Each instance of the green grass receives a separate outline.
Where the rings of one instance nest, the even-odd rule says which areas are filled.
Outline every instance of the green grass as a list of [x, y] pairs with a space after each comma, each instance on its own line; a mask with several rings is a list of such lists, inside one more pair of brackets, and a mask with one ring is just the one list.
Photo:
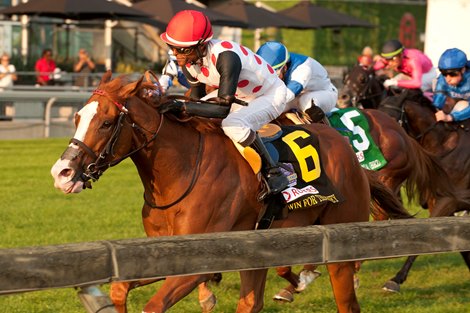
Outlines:
[[[100, 180], [93, 185], [93, 189], [74, 195], [64, 195], [55, 189], [49, 172], [52, 165], [59, 157], [67, 145], [67, 139], [0, 141], [0, 188], [1, 192], [0, 211], [0, 248], [7, 248], [129, 238], [144, 237], [140, 211], [143, 202], [141, 184], [133, 164], [129, 160], [107, 171]], [[468, 271], [458, 253], [419, 257], [400, 294], [388, 294], [381, 290], [382, 284], [394, 275], [403, 263], [404, 258], [365, 262], [360, 273], [361, 285], [357, 293], [363, 312], [386, 313], [468, 313], [470, 309], [470, 284]], [[0, 313], [60, 312], [77, 313], [85, 312], [73, 287], [11, 295], [0, 296]], [[310, 312], [323, 313], [336, 311], [326, 269], [321, 265], [322, 275], [307, 292], [295, 296], [295, 303], [282, 305], [271, 301], [271, 296], [287, 283], [275, 276], [275, 272], [270, 270], [266, 291], [264, 312]], [[239, 280], [237, 273], [225, 273], [221, 285], [211, 287], [219, 299], [216, 312], [234, 313], [238, 296]], [[131, 292], [129, 300], [129, 312], [140, 312], [147, 301], [161, 284], [157, 283]], [[197, 301], [197, 294], [194, 292], [173, 307], [169, 312], [200, 312]], [[427, 211], [420, 210], [419, 214], [425, 216]], [[107, 291], [108, 285], [101, 287]], [[413, 211], [419, 210], [414, 206]]]

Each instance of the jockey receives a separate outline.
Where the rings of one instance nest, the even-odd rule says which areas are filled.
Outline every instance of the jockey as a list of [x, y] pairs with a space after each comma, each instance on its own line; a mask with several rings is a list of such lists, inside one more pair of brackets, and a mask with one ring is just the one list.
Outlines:
[[318, 62], [310, 57], [294, 53], [289, 53], [286, 47], [280, 42], [271, 41], [264, 44], [258, 49], [257, 54], [267, 61], [277, 73], [287, 86], [286, 111], [295, 108], [297, 108], [309, 115], [313, 122], [317, 122], [323, 119], [325, 113], [329, 113], [335, 106], [338, 98], [338, 92], [335, 86], [331, 82], [326, 69]]
[[373, 51], [371, 47], [367, 46], [365, 46], [362, 51], [361, 53], [362, 54], [358, 56], [357, 60], [357, 64], [362, 66], [365, 68], [369, 68], [372, 66], [373, 62]]
[[[221, 41], [213, 39], [212, 27], [208, 17], [199, 11], [185, 10], [177, 13], [170, 21], [165, 32], [160, 35], [161, 39], [166, 42], [175, 55], [178, 65], [182, 67], [183, 71], [191, 86], [191, 97], [199, 99], [209, 99], [214, 98], [223, 106], [227, 107], [228, 114], [222, 121], [222, 128], [225, 134], [233, 141], [245, 147], [250, 146], [260, 154], [264, 167], [264, 172], [271, 193], [277, 193], [287, 188], [289, 183], [287, 178], [281, 171], [279, 167], [270, 156], [264, 144], [258, 135], [257, 130], [278, 117], [285, 110], [286, 87], [276, 74], [272, 67], [246, 47], [234, 42], [225, 40]], [[234, 103], [236, 97], [248, 103], [246, 107]], [[206, 85], [217, 89], [206, 95]], [[185, 110], [190, 114], [188, 105]]]
[[168, 59], [165, 65], [162, 70], [162, 74], [160, 77], [159, 81], [162, 88], [163, 93], [167, 92], [168, 88], [172, 86], [174, 78], [176, 77], [180, 85], [189, 89], [190, 86], [187, 80], [182, 71], [181, 67], [177, 64], [175, 55], [173, 54], [172, 50], [168, 50]]
[[[438, 78], [433, 99], [433, 105], [440, 110], [435, 114], [437, 121], [451, 122], [464, 120], [470, 117], [470, 108], [469, 104], [470, 92], [470, 71], [468, 67], [469, 62], [465, 53], [462, 50], [455, 48], [445, 50], [439, 60], [438, 67], [441, 74]], [[449, 115], [442, 110], [446, 104], [450, 104], [454, 106]]]
[[388, 79], [384, 81], [385, 89], [394, 86], [410, 89], [420, 89], [424, 92], [432, 92], [432, 88], [433, 80], [437, 77], [437, 72], [428, 56], [416, 49], [411, 49], [405, 48], [399, 40], [388, 40], [383, 46], [381, 53], [381, 58], [375, 63], [373, 67], [375, 71], [383, 69], [391, 69], [397, 72], [404, 74], [410, 78], [408, 79], [401, 79], [402, 75], [398, 75], [393, 78]]

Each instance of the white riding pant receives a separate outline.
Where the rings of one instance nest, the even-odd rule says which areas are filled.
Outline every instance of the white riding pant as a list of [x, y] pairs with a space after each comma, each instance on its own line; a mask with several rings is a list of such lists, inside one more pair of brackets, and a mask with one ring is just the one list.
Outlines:
[[338, 97], [338, 91], [336, 87], [332, 83], [329, 89], [312, 91], [306, 91], [302, 93], [293, 100], [288, 103], [285, 110], [297, 109], [303, 112], [312, 107], [312, 100], [314, 101], [315, 105], [322, 109], [323, 113], [329, 113], [336, 105]]
[[[283, 82], [279, 79], [274, 81], [273, 85], [266, 90], [263, 94], [255, 98], [244, 98], [243, 100], [248, 102], [248, 106], [243, 106], [236, 104], [232, 104], [230, 113], [222, 122], [222, 128], [225, 134], [234, 142], [241, 143], [248, 139], [252, 131], [256, 131], [266, 124], [280, 116], [284, 111], [286, 105], [285, 101], [287, 88]], [[209, 99], [217, 96], [217, 89], [204, 97], [203, 99]]]

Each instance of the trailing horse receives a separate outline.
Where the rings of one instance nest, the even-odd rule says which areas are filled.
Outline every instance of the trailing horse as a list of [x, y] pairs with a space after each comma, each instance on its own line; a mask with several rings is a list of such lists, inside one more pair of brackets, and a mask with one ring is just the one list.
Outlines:
[[[88, 186], [91, 180], [97, 180], [109, 168], [130, 156], [136, 166], [144, 188], [142, 215], [144, 227], [148, 236], [178, 235], [255, 229], [256, 224], [266, 209], [266, 202], [257, 200], [263, 184], [233, 144], [216, 125], [205, 119], [196, 118], [182, 120], [170, 113], [160, 113], [159, 108], [166, 103], [165, 99], [150, 99], [144, 96], [154, 85], [141, 79], [134, 82], [127, 81], [125, 76], [111, 80], [111, 72], [106, 72], [99, 86], [76, 116], [76, 132], [65, 152], [51, 169], [55, 187], [66, 193], [78, 193]], [[272, 228], [367, 221], [371, 212], [374, 216], [385, 215], [391, 218], [406, 218], [410, 217], [393, 194], [380, 181], [373, 172], [365, 171], [359, 164], [350, 147], [334, 129], [319, 124], [284, 129], [291, 132], [287, 140], [294, 149], [303, 169], [299, 175], [306, 175], [311, 178], [323, 173], [345, 201], [324, 201], [313, 207], [291, 211], [286, 218], [274, 221]], [[164, 312], [202, 283], [210, 279], [212, 274], [177, 277], [167, 277], [158, 291], [145, 306], [143, 312]], [[360, 311], [353, 284], [354, 262], [327, 264], [338, 312], [343, 313]], [[267, 269], [240, 271], [241, 283], [237, 312], [258, 312], [262, 310], [264, 289]], [[114, 283], [111, 288], [111, 297], [119, 312], [126, 312], [126, 300], [129, 289], [133, 286], [129, 283]], [[318, 146], [303, 145], [306, 137], [318, 139]]]
[[[394, 118], [405, 132], [409, 135], [406, 139], [410, 144], [408, 153], [426, 154], [428, 161], [415, 163], [411, 170], [415, 173], [424, 173], [427, 166], [432, 171], [432, 167], [443, 168], [445, 172], [435, 178], [430, 179], [426, 177], [413, 181], [413, 176], [408, 178], [407, 182], [408, 194], [414, 184], [419, 195], [420, 203], [428, 205], [431, 217], [452, 215], [454, 212], [469, 209], [470, 175], [470, 121], [447, 123], [435, 121], [435, 114], [436, 110], [429, 99], [420, 92], [413, 90], [406, 90], [393, 96], [388, 96], [379, 80], [372, 71], [356, 65], [346, 76], [344, 87], [339, 92], [338, 106], [345, 107], [351, 106], [376, 108]], [[401, 283], [405, 281], [412, 264], [417, 257], [413, 256], [408, 258], [402, 269], [390, 281], [385, 284], [384, 288], [391, 291], [398, 291]], [[369, 121], [380, 130], [383, 123], [383, 118], [372, 118], [383, 114], [375, 110], [365, 110], [364, 114], [369, 116]], [[462, 255], [470, 270], [470, 253], [464, 251]], [[418, 184], [420, 179], [423, 184]], [[408, 137], [413, 138], [410, 142]]]

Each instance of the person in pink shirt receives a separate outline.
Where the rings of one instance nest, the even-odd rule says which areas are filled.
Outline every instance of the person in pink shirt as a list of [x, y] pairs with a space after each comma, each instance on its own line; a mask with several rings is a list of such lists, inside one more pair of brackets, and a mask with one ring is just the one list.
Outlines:
[[52, 57], [52, 49], [44, 49], [42, 53], [42, 58], [38, 59], [35, 65], [36, 77], [37, 84], [42, 86], [49, 85], [54, 85], [54, 81], [53, 76], [55, 68], [56, 70], [56, 65]]
[[374, 65], [373, 70], [390, 69], [401, 74], [384, 81], [385, 88], [389, 88], [393, 86], [410, 89], [420, 89], [424, 92], [432, 92], [433, 81], [437, 76], [437, 71], [434, 67], [429, 57], [419, 50], [415, 49], [405, 48], [401, 42], [394, 39], [386, 42], [383, 46], [381, 53], [381, 57]]

